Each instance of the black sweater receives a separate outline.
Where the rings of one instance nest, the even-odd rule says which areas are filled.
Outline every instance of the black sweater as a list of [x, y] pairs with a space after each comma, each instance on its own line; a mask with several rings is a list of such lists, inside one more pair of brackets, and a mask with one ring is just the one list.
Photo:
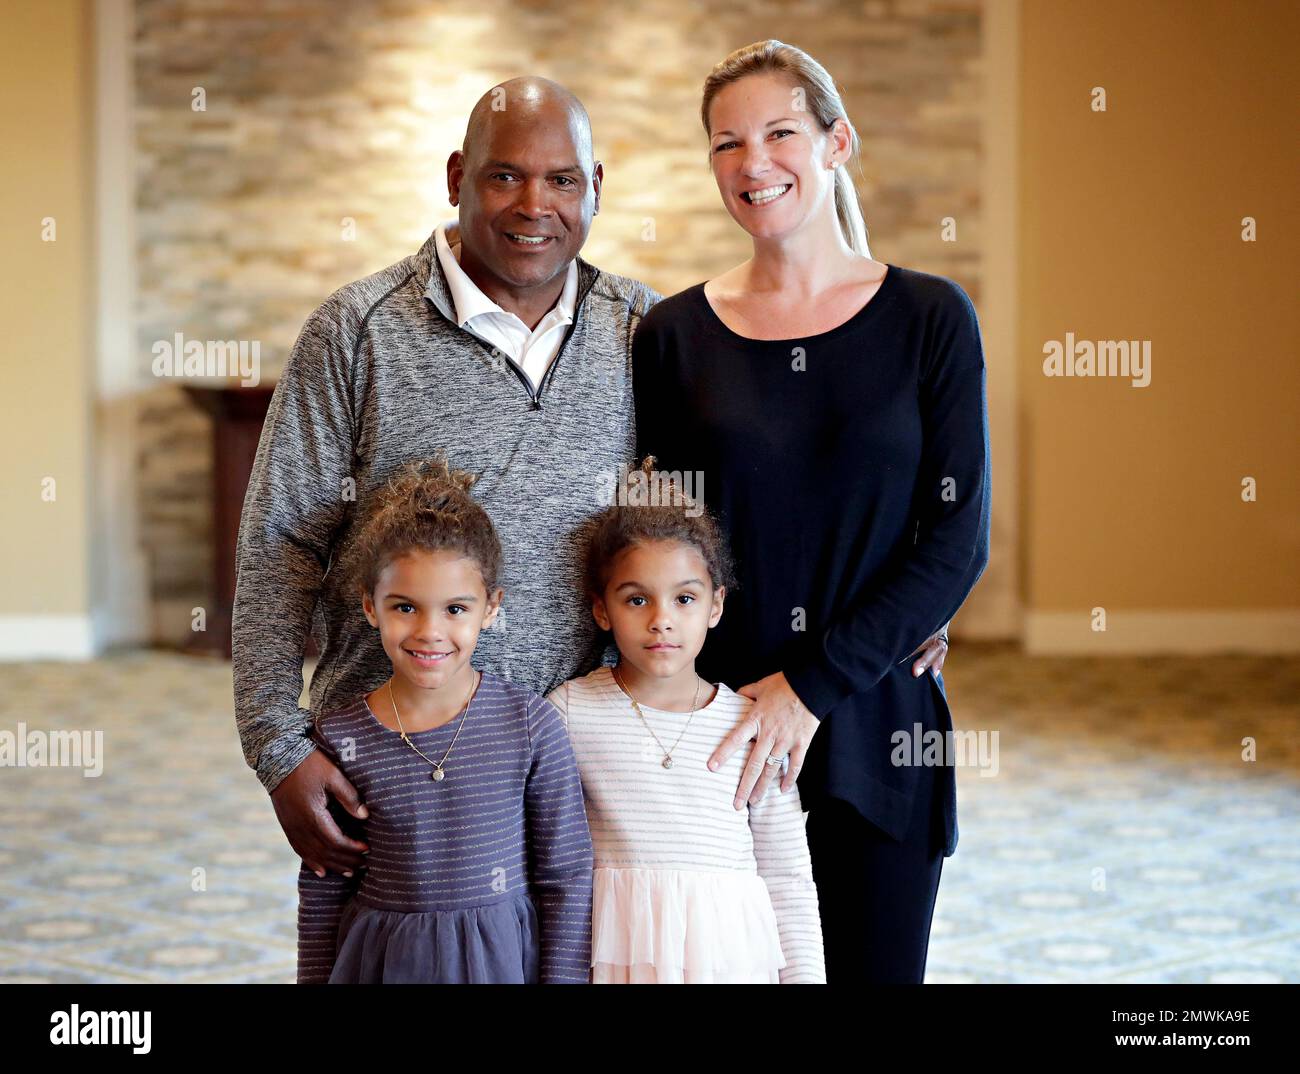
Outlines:
[[[820, 797], [843, 799], [895, 839], [907, 831], [920, 769], [894, 760], [912, 757], [915, 732], [952, 730], [941, 678], [912, 678], [910, 654], [958, 610], [987, 563], [990, 513], [989, 455], [984, 361], [976, 313], [964, 290], [945, 278], [891, 265], [877, 294], [849, 320], [829, 331], [800, 339], [757, 341], [735, 334], [712, 312], [701, 283], [655, 305], [642, 320], [632, 346], [638, 457], [654, 453], [659, 471], [695, 470], [704, 502], [714, 511], [731, 543], [739, 581], [700, 656], [701, 675], [736, 688], [782, 670], [800, 699], [821, 721], [798, 784], [810, 809]], [[950, 763], [942, 776], [945, 855], [956, 847], [955, 779]]]

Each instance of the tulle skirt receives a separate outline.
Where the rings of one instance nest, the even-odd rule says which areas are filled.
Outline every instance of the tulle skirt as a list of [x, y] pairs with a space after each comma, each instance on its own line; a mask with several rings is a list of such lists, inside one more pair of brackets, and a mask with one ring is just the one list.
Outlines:
[[476, 908], [425, 912], [382, 911], [352, 899], [340, 920], [338, 950], [329, 983], [537, 984], [540, 966], [538, 917], [534, 903], [525, 891], [515, 897]]
[[592, 980], [596, 984], [677, 983], [779, 983], [779, 970], [785, 966], [774, 911], [766, 884], [759, 875], [733, 871], [714, 872], [635, 868], [597, 868], [594, 873]]

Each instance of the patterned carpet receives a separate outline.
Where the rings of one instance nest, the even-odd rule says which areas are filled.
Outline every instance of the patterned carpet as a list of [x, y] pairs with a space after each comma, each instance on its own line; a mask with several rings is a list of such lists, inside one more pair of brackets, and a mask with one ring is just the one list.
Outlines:
[[[996, 776], [972, 766], [959, 770], [961, 846], [945, 864], [931, 943], [929, 982], [1300, 982], [1300, 661], [1271, 658], [1030, 660], [1007, 648], [957, 645], [945, 677], [959, 729], [997, 731]], [[0, 767], [0, 981], [280, 982], [294, 979], [296, 860], [278, 828], [268, 799], [242, 760], [230, 712], [230, 669], [224, 663], [164, 653], [133, 653], [82, 665], [0, 665], [0, 728], [103, 730], [103, 773], [89, 779], [77, 768]], [[1254, 739], [1258, 760], [1242, 761], [1244, 738]]]

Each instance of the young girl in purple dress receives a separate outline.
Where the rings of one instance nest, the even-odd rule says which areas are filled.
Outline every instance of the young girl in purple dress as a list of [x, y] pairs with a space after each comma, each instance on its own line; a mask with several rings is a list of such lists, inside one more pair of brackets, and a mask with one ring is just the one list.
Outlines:
[[317, 875], [304, 865], [299, 873], [298, 982], [306, 983], [586, 983], [589, 978], [593, 853], [575, 758], [559, 715], [549, 702], [471, 663], [480, 631], [491, 626], [499, 612], [501, 547], [490, 518], [468, 491], [476, 479], [441, 460], [412, 465], [397, 475], [371, 502], [352, 561], [342, 566], [354, 574], [367, 620], [380, 634], [393, 674], [373, 691], [316, 718], [312, 740], [356, 787], [368, 810], [361, 822], [331, 804], [340, 827], [369, 846], [367, 865], [357, 876]]

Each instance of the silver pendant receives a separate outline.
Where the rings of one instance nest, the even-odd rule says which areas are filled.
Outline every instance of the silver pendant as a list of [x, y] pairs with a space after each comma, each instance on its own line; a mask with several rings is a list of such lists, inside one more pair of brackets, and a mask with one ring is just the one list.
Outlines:
[[666, 769], [671, 769], [674, 763], [671, 756], [666, 755], [662, 762], [662, 766]]
[[444, 771], [440, 767], [434, 769], [431, 775], [432, 780], [436, 782], [441, 782], [445, 777]]

